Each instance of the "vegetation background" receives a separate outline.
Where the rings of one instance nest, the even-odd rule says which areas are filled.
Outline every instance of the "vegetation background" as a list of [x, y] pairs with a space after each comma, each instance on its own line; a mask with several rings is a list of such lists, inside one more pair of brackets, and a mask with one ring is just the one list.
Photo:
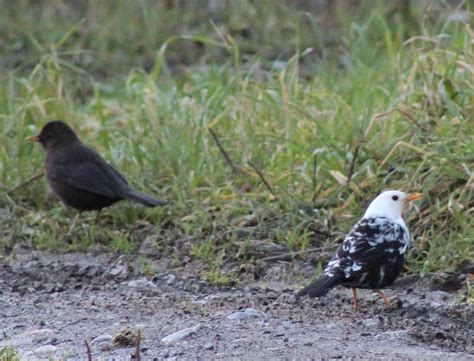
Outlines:
[[[415, 205], [407, 217], [414, 239], [407, 268], [414, 273], [454, 270], [474, 258], [473, 196], [474, 186], [474, 54], [473, 3], [469, 1], [315, 1], [295, 0], [277, 1], [183, 0], [171, 1], [64, 1], [0, 0], [0, 190], [0, 253], [9, 254], [17, 243], [57, 251], [77, 250], [101, 243], [118, 252], [135, 253], [147, 236], [154, 235], [153, 246], [178, 264], [202, 259], [202, 275], [217, 284], [239, 281], [237, 264], [258, 259], [257, 245], [273, 247], [295, 258], [314, 254], [316, 264], [323, 262], [326, 249], [333, 249], [377, 192], [389, 188], [423, 192], [423, 200]], [[23, 138], [39, 131], [46, 121], [63, 118], [79, 132], [81, 138], [122, 171], [136, 188], [173, 201], [171, 207], [149, 210], [124, 202], [107, 209], [99, 226], [94, 225], [93, 215], [85, 216], [70, 245], [61, 241], [72, 215], [48, 191], [44, 179], [13, 188], [41, 171], [44, 156], [38, 145], [24, 143]], [[184, 242], [187, 248], [185, 258], [178, 246]]]

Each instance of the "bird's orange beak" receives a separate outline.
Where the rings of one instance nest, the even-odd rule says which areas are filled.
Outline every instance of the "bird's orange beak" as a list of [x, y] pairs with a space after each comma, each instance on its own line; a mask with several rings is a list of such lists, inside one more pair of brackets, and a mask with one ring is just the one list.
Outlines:
[[412, 193], [407, 195], [406, 200], [412, 202], [410, 201], [414, 201], [418, 200], [422, 198], [422, 194], [417, 192], [418, 193]]
[[27, 141], [29, 141], [38, 142], [39, 140], [39, 135], [35, 135], [27, 137], [23, 140]]

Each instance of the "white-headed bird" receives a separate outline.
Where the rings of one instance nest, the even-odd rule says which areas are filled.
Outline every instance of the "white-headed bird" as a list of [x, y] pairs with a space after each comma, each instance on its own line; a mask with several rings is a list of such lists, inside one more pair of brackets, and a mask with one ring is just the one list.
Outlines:
[[354, 308], [358, 309], [357, 298], [357, 288], [373, 289], [378, 290], [386, 306], [390, 306], [390, 301], [381, 290], [392, 283], [398, 276], [401, 271], [405, 261], [410, 240], [409, 231], [402, 217], [403, 210], [408, 202], [420, 199], [422, 194], [418, 193], [407, 194], [401, 191], [391, 190], [382, 193], [374, 199], [367, 209], [364, 215], [353, 227], [324, 270], [324, 275], [298, 292], [295, 297], [307, 296], [312, 297], [318, 297], [323, 296], [332, 288], [338, 285], [353, 288]]

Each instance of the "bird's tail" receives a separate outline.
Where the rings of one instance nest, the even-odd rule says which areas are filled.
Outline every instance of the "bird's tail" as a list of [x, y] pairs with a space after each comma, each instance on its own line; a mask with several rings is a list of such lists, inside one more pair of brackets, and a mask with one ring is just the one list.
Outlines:
[[140, 192], [130, 189], [124, 197], [128, 199], [136, 202], [148, 207], [152, 207], [163, 206], [169, 204], [169, 202], [165, 200], [160, 200], [152, 197]]
[[337, 285], [341, 282], [341, 278], [336, 274], [333, 276], [328, 276], [326, 275], [313, 282], [295, 294], [297, 298], [307, 295], [312, 298], [317, 297], [324, 296], [329, 290]]

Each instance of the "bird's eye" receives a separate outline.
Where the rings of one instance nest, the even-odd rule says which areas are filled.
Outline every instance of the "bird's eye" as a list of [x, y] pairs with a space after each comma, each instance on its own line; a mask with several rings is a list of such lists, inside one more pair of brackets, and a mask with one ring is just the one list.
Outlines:
[[392, 195], [392, 200], [396, 201], [400, 198], [396, 195], [394, 195], [393, 197]]

